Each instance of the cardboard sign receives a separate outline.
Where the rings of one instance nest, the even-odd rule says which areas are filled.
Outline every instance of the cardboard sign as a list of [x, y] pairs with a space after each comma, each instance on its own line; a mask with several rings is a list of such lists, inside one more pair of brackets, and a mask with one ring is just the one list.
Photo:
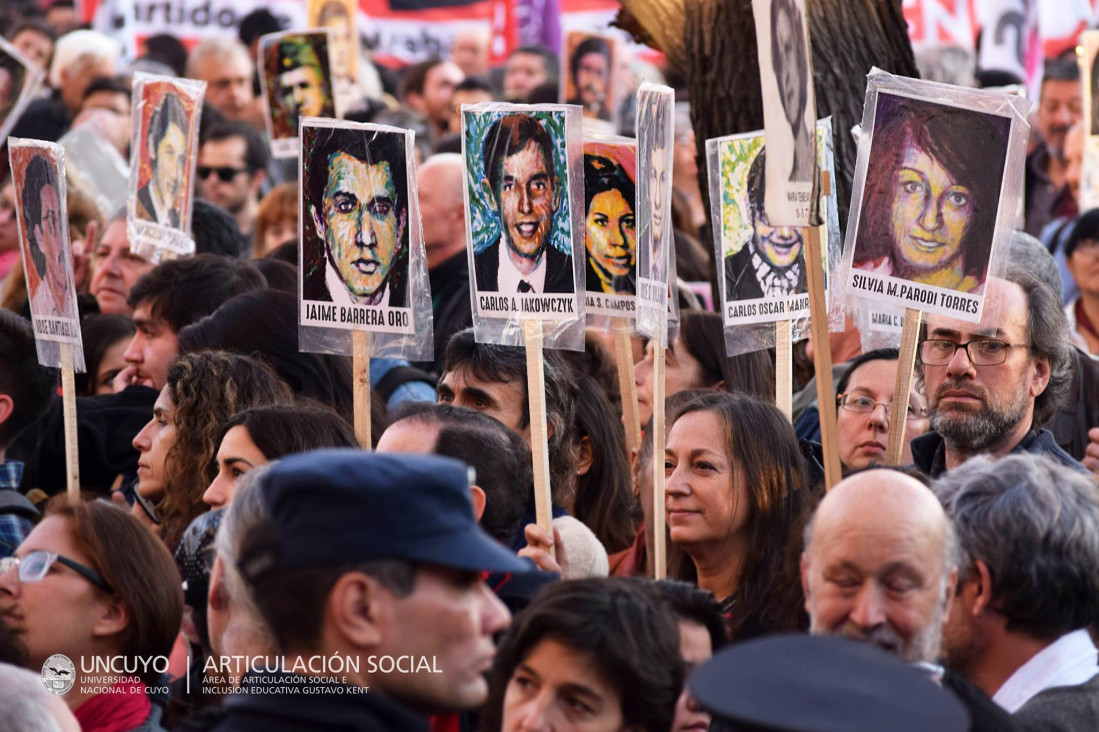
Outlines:
[[328, 29], [307, 32], [295, 31], [264, 35], [260, 40], [257, 62], [261, 72], [261, 86], [264, 96], [267, 126], [270, 139], [272, 155], [278, 158], [291, 158], [299, 153], [298, 131], [300, 117], [320, 117], [335, 118], [341, 116], [332, 84]]
[[[67, 210], [63, 147], [53, 143], [13, 138], [8, 142], [22, 259], [39, 360], [43, 366], [81, 371], [85, 370], [73, 272], [73, 266]], [[62, 357], [67, 350], [71, 362]]]
[[132, 140], [127, 227], [132, 252], [155, 263], [162, 259], [194, 254], [194, 243], [190, 235], [198, 132], [205, 82], [139, 73], [134, 74], [133, 136]]

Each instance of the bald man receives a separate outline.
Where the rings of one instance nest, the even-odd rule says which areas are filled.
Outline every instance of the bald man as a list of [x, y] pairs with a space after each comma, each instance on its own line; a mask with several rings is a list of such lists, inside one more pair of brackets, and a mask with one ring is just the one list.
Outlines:
[[937, 666], [941, 650], [943, 627], [951, 606], [957, 575], [957, 545], [952, 526], [938, 499], [922, 482], [895, 470], [879, 469], [860, 472], [840, 482], [824, 497], [806, 529], [805, 548], [800, 565], [811, 634], [838, 635], [874, 644], [908, 662], [922, 664], [966, 705], [973, 720], [970, 730], [1014, 730], [1018, 726], [981, 691], [960, 677]]
[[418, 169], [417, 178], [424, 242], [431, 289], [434, 324], [435, 361], [417, 364], [421, 368], [437, 375], [441, 373], [446, 345], [452, 335], [472, 324], [468, 264], [466, 252], [466, 229], [463, 190], [465, 166], [461, 155], [454, 153], [441, 153], [428, 158]]

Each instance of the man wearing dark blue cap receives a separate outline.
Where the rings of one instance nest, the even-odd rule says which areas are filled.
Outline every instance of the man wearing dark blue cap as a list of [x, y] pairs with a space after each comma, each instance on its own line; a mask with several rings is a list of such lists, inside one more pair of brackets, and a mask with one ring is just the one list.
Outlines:
[[380, 455], [354, 450], [325, 450], [294, 456], [275, 464], [249, 488], [259, 492], [264, 514], [242, 534], [238, 567], [282, 654], [278, 669], [253, 669], [242, 685], [244, 692], [227, 700], [218, 730], [427, 730], [427, 715], [475, 708], [483, 703], [488, 692], [484, 676], [495, 656], [494, 634], [509, 625], [510, 613], [481, 580], [483, 571], [523, 571], [526, 565], [477, 527], [469, 495], [470, 475], [464, 463], [434, 456]]

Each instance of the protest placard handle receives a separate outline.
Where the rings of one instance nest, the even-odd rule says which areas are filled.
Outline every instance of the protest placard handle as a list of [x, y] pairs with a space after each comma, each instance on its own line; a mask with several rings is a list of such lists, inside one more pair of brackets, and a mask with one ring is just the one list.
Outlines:
[[546, 410], [544, 360], [542, 349], [543, 338], [542, 323], [536, 320], [524, 320], [522, 324], [526, 353], [527, 375], [535, 497], [536, 522], [541, 529], [552, 536], [552, 490], [550, 478], [548, 451], [548, 436]]
[[776, 391], [775, 396], [776, 404], [786, 417], [792, 421], [792, 321], [788, 320], [775, 321], [776, 372]]
[[811, 332], [814, 344], [814, 367], [818, 401], [826, 490], [830, 490], [841, 478], [842, 469], [838, 448], [835, 389], [833, 381], [828, 322], [824, 288], [824, 276], [822, 264], [820, 227], [810, 227], [805, 230], [805, 259], [807, 270], [807, 282], [810, 296]]
[[893, 407], [890, 417], [889, 438], [887, 447], [886, 462], [890, 465], [900, 464], [904, 443], [908, 405], [922, 315], [921, 311], [906, 307], [902, 329], [900, 348], [893, 400]]
[[629, 451], [640, 450], [641, 434], [632, 348], [631, 329], [627, 320], [623, 318], [614, 318], [613, 329], [615, 344], [615, 351], [627, 447]]
[[370, 332], [355, 330], [353, 334], [353, 388], [354, 410], [354, 432], [359, 445], [365, 449], [372, 449], [370, 365]]
[[71, 343], [63, 342], [60, 345], [63, 410], [63, 422], [66, 462], [67, 491], [70, 499], [78, 499], [80, 494], [78, 436], [76, 417], [76, 397], [73, 347]]
[[653, 550], [652, 565], [655, 579], [664, 579], [666, 575], [666, 554], [665, 535], [666, 531], [665, 482], [664, 456], [665, 452], [665, 349], [659, 343], [659, 339], [654, 339], [652, 343], [654, 347], [654, 369], [652, 431], [653, 451], [652, 455], [653, 499]]

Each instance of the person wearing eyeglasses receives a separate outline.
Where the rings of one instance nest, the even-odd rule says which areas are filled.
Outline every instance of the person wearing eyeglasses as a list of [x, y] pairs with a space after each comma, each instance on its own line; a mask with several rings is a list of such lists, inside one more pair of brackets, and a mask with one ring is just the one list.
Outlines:
[[922, 391], [927, 396], [932, 432], [913, 440], [911, 448], [915, 466], [934, 479], [980, 453], [1000, 457], [1012, 453], [1040, 453], [1083, 471], [1085, 467], [1062, 449], [1043, 425], [1056, 411], [1069, 386], [1069, 346], [1065, 316], [1058, 298], [1034, 274], [1010, 264], [1000, 278], [990, 278], [981, 319], [977, 324], [929, 314], [917, 354], [916, 369]]
[[[44, 519], [19, 546], [14, 557], [0, 559], [0, 619], [17, 634], [27, 651], [27, 668], [64, 687], [71, 679], [72, 685], [62, 697], [85, 731], [159, 729], [162, 697], [151, 693], [151, 688], [168, 684], [154, 667], [164, 670], [182, 621], [183, 605], [182, 581], [171, 556], [161, 542], [125, 512], [103, 502], [74, 502], [62, 495], [50, 502]], [[113, 662], [120, 668], [136, 669], [136, 673], [86, 672]], [[48, 663], [56, 653], [67, 657], [70, 664]]]
[[197, 170], [197, 194], [233, 215], [245, 239], [251, 242], [256, 226], [261, 192], [266, 182], [269, 153], [266, 144], [255, 129], [243, 122], [233, 122], [212, 126], [205, 134], [199, 150]]
[[[890, 416], [895, 402], [894, 395], [896, 372], [899, 355], [898, 349], [877, 349], [863, 354], [852, 360], [837, 385], [837, 427], [840, 458], [845, 470], [857, 470], [884, 463], [889, 437]], [[907, 414], [902, 463], [908, 463], [912, 461], [910, 444], [912, 439], [927, 432], [930, 426], [924, 396], [913, 387], [905, 407]]]

